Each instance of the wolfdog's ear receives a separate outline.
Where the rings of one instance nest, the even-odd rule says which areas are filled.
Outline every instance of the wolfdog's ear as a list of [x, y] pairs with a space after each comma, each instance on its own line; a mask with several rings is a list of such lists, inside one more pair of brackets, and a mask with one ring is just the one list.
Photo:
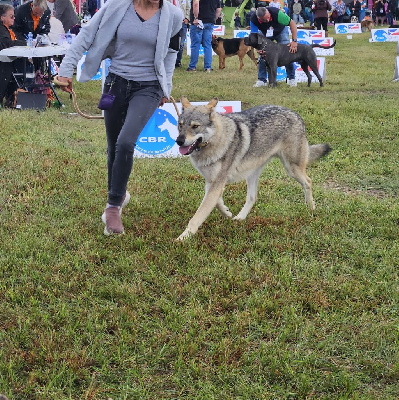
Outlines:
[[263, 41], [262, 39], [263, 39], [259, 33], [258, 35], [258, 39], [257, 37], [258, 41], [258, 45], [261, 45]]
[[181, 102], [183, 109], [186, 108], [192, 107], [192, 106], [188, 100], [186, 96], [182, 96], [181, 101]]
[[211, 109], [215, 108], [218, 102], [219, 101], [217, 97], [215, 97], [205, 106], [210, 109]]

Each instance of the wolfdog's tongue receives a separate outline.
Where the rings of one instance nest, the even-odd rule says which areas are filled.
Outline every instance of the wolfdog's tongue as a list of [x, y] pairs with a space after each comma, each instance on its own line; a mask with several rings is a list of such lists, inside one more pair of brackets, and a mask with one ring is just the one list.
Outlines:
[[192, 145], [188, 146], [185, 146], [179, 147], [179, 150], [180, 154], [184, 155], [189, 154], [190, 154], [190, 152]]

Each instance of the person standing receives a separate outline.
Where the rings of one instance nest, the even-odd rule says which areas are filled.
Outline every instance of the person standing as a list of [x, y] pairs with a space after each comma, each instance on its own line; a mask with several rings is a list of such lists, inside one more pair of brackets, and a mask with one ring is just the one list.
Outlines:
[[[23, 40], [17, 40], [14, 32], [12, 28], [15, 19], [14, 8], [12, 5], [6, 4], [0, 4], [0, 50], [15, 46], [25, 46], [26, 42]], [[12, 74], [14, 70], [14, 62], [0, 62], [0, 108], [2, 107], [3, 99], [11, 97], [16, 89], [16, 83], [12, 78]]]
[[303, 3], [302, 0], [295, 0], [291, 3], [290, 12], [291, 17], [296, 24], [303, 25], [304, 23], [304, 16], [305, 8]]
[[44, 35], [50, 33], [50, 11], [48, 8], [46, 0], [32, 0], [34, 1], [29, 1], [18, 7], [15, 12], [15, 20], [13, 29], [18, 39], [23, 40], [27, 37], [28, 33], [32, 32], [34, 39], [38, 35]]
[[204, 71], [208, 72], [212, 72], [212, 35], [215, 22], [218, 19], [221, 12], [221, 5], [220, 0], [192, 0], [192, 3], [190, 13], [190, 19], [191, 25], [190, 29], [191, 49], [191, 54], [189, 66], [186, 71], [196, 71], [196, 67], [198, 62], [200, 46], [202, 42], [204, 50]]
[[172, 0], [173, 4], [180, 7], [183, 13], [184, 17], [183, 21], [182, 22], [182, 28], [180, 34], [181, 38], [180, 43], [180, 47], [179, 51], [177, 55], [176, 63], [175, 67], [182, 67], [181, 62], [184, 49], [184, 45], [186, 40], [188, 28], [189, 27], [190, 11], [191, 7], [190, 4], [190, 0]]
[[[277, 8], [269, 7], [259, 7], [256, 12], [256, 13], [251, 19], [251, 32], [255, 32], [260, 31], [265, 36], [268, 29], [273, 27], [273, 36], [269, 39], [274, 40], [278, 43], [287, 44], [289, 47], [291, 53], [297, 53], [297, 30], [296, 23], [285, 13]], [[252, 86], [255, 87], [267, 86], [267, 70], [265, 61], [262, 56], [262, 52], [259, 51], [260, 56], [258, 66], [258, 81]], [[287, 77], [288, 79], [287, 83], [292, 87], [297, 86], [295, 78], [295, 68], [293, 63], [286, 66]], [[292, 41], [289, 41], [289, 31], [288, 27], [291, 29]]]
[[90, 80], [97, 72], [103, 58], [108, 57], [112, 59], [102, 93], [115, 96], [113, 102], [103, 109], [107, 141], [108, 191], [108, 201], [101, 219], [105, 223], [104, 234], [108, 235], [125, 233], [121, 217], [122, 209], [130, 201], [130, 195], [126, 188], [133, 165], [134, 148], [139, 135], [157, 108], [170, 98], [174, 68], [180, 43], [180, 33], [183, 17], [181, 9], [164, 0], [108, 0], [94, 15], [89, 24], [84, 25], [66, 54], [59, 68], [59, 81], [68, 85], [61, 88], [69, 93], [72, 89], [72, 78], [74, 70], [85, 51], [87, 52], [80, 79], [83, 83]]
[[328, 11], [331, 10], [331, 6], [328, 0], [316, 0], [314, 10], [315, 20], [314, 20], [317, 31], [323, 29], [327, 34], [328, 18]]
[[356, 17], [357, 19], [358, 22], [359, 20], [359, 15], [361, 7], [361, 4], [359, 0], [353, 0], [348, 6], [351, 12], [351, 17]]
[[70, 0], [46, 0], [50, 3], [54, 3], [54, 14], [53, 12], [54, 17], [61, 21], [62, 24], [65, 31], [66, 32], [70, 31], [71, 28], [79, 23], [79, 19], [73, 5]]
[[367, 5], [366, 0], [360, 0], [359, 20], [359, 22], [363, 21], [364, 17], [365, 19]]
[[343, 0], [336, 0], [332, 5], [332, 9], [337, 11], [337, 16], [335, 20], [334, 21], [335, 24], [339, 23], [343, 23], [343, 19], [345, 14], [346, 8], [346, 6]]
[[378, 25], [380, 25], [382, 26], [385, 20], [386, 14], [385, 10], [385, 6], [382, 0], [377, 0], [377, 1], [375, 4], [376, 24]]
[[314, 24], [314, 14], [313, 10], [314, 6], [314, 1], [312, 0], [307, 0], [304, 2], [305, 6], [305, 15], [311, 26]]
[[388, 22], [389, 26], [395, 25], [394, 24], [394, 20], [396, 16], [396, 0], [389, 0], [388, 3], [387, 7], [387, 11], [386, 15]]
[[269, 4], [269, 7], [274, 7], [278, 9], [281, 9], [281, 5], [280, 0], [271, 0]]

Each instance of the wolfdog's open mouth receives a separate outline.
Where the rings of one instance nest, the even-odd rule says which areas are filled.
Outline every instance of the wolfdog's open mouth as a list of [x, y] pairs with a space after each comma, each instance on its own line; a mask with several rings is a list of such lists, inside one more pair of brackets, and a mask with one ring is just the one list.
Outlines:
[[190, 155], [193, 151], [197, 149], [202, 141], [202, 138], [200, 138], [198, 139], [190, 145], [188, 146], [181, 146], [179, 149], [180, 154], [185, 155]]

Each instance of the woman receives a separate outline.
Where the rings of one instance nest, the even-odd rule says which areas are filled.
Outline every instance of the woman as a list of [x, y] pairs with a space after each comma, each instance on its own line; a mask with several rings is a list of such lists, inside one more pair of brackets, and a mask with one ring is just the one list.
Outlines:
[[316, 0], [315, 3], [314, 11], [315, 15], [315, 20], [314, 20], [317, 31], [322, 29], [326, 32], [327, 32], [328, 20], [328, 11], [331, 10], [331, 6], [328, 0]]
[[378, 0], [375, 4], [375, 8], [376, 22], [377, 25], [381, 25], [382, 26], [385, 20], [386, 15], [385, 6], [384, 2], [382, 0]]
[[365, 19], [367, 5], [366, 0], [360, 0], [360, 5], [359, 18], [359, 22], [363, 21], [364, 17]]
[[[25, 46], [26, 42], [24, 41], [16, 40], [16, 36], [12, 29], [15, 17], [14, 12], [14, 6], [7, 4], [0, 4], [0, 17], [1, 21], [0, 26], [0, 50], [14, 46]], [[16, 82], [12, 79], [12, 75], [14, 68], [14, 62], [0, 62], [0, 108], [2, 105], [4, 97], [8, 98], [12, 96], [16, 89]]]
[[87, 49], [87, 53], [80, 80], [84, 82], [90, 80], [97, 72], [102, 59], [108, 57], [112, 59], [104, 87], [104, 94], [110, 93], [116, 97], [113, 103], [104, 113], [108, 150], [108, 201], [102, 219], [105, 224], [104, 234], [120, 234], [124, 232], [121, 216], [122, 208], [130, 201], [130, 196], [126, 189], [133, 163], [133, 154], [136, 141], [140, 133], [158, 106], [162, 105], [170, 96], [172, 85], [172, 77], [179, 48], [179, 35], [183, 18], [183, 14], [180, 8], [165, 0], [108, 0], [83, 28], [72, 44], [59, 69], [59, 81], [69, 84], [62, 89], [70, 93], [72, 89], [72, 78], [74, 69]]
[[343, 19], [345, 14], [346, 7], [344, 1], [342, 0], [336, 0], [332, 5], [332, 9], [337, 11], [337, 16], [334, 22], [335, 24], [339, 23], [343, 23]]
[[351, 12], [351, 17], [356, 17], [358, 22], [360, 22], [359, 17], [360, 17], [359, 15], [361, 7], [361, 2], [358, 0], [353, 0], [348, 6]]

